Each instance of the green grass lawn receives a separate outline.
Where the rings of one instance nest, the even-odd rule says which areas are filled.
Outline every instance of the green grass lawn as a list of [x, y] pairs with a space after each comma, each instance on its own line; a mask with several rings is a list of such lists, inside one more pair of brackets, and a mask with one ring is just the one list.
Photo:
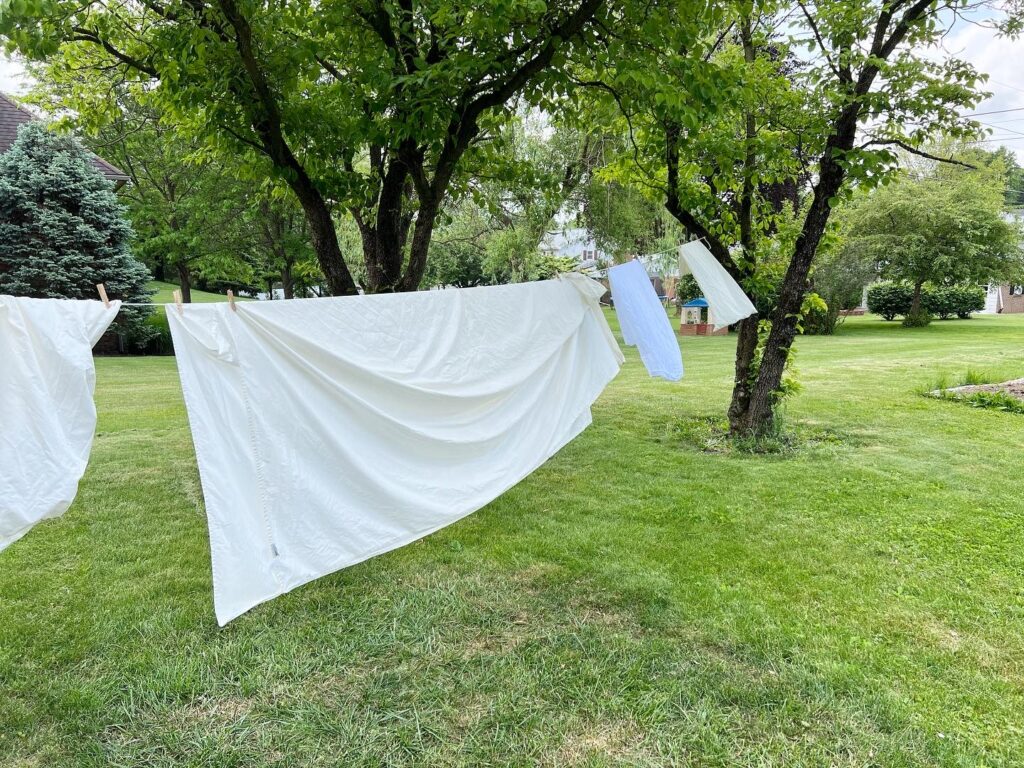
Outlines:
[[708, 422], [725, 412], [735, 338], [682, 339], [687, 376], [680, 384], [649, 380], [630, 349], [627, 365], [594, 408], [594, 425], [543, 468], [483, 510], [420, 542], [309, 584], [218, 629], [213, 616], [207, 533], [196, 467], [173, 358], [98, 360], [98, 432], [88, 470], [73, 508], [0, 554], [0, 764], [7, 766], [217, 766], [576, 765], [817, 766], [1022, 765], [1024, 749], [1024, 417], [920, 397], [917, 391], [942, 377], [957, 380], [969, 367], [999, 380], [1024, 376], [1024, 316], [941, 322], [917, 331], [869, 318], [851, 318], [836, 337], [801, 338], [796, 362], [804, 388], [785, 411], [803, 445], [777, 455], [706, 451]]
[[[173, 291], [178, 289], [179, 285], [161, 281], [151, 281], [147, 286], [156, 292], [151, 301], [157, 303], [173, 303]], [[226, 294], [221, 294], [208, 292], [192, 288], [191, 293], [191, 302], [198, 303], [227, 302], [227, 298]], [[243, 297], [239, 297], [239, 300], [250, 300], [247, 298]]]

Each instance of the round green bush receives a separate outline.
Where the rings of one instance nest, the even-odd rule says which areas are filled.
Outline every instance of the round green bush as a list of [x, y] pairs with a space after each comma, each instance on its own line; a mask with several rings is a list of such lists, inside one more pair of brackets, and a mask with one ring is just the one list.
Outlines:
[[916, 312], [911, 312], [907, 313], [902, 322], [902, 326], [910, 328], [927, 326], [932, 321], [932, 316], [927, 309], [922, 309]]
[[954, 310], [958, 318], [965, 319], [970, 318], [972, 312], [978, 312], [984, 309], [985, 305], [985, 289], [980, 286], [958, 286], [950, 289], [956, 295], [955, 308]]
[[867, 294], [867, 305], [870, 312], [880, 315], [886, 320], [892, 320], [898, 315], [905, 315], [910, 311], [913, 295], [913, 289], [908, 285], [887, 282], [883, 282], [869, 286]]

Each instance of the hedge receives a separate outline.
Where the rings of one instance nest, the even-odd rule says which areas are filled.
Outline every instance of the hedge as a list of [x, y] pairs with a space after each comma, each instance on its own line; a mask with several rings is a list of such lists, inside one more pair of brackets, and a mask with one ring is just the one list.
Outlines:
[[[981, 311], [985, 305], [985, 290], [978, 286], [950, 286], [930, 287], [926, 286], [922, 291], [922, 306], [925, 311], [942, 319], [947, 319], [955, 316], [962, 319], [969, 318], [972, 312]], [[913, 296], [913, 286], [901, 283], [878, 283], [869, 287], [867, 298], [868, 310], [888, 320], [892, 320], [897, 316], [908, 316], [911, 307]]]

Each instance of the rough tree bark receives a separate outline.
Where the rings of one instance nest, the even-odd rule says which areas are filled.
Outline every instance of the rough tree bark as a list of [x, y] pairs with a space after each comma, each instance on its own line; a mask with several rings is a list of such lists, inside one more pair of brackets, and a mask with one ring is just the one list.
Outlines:
[[[668, 170], [666, 208], [689, 232], [703, 240], [716, 259], [740, 285], [753, 274], [756, 264], [753, 212], [755, 198], [754, 171], [757, 160], [754, 143], [757, 133], [756, 116], [749, 110], [744, 116], [744, 131], [746, 150], [744, 154], [743, 183], [736, 205], [740, 242], [744, 257], [742, 267], [734, 260], [726, 243], [712, 233], [708, 227], [682, 206], [678, 196], [678, 181], [680, 161], [679, 144], [681, 129], [678, 124], [666, 124], [666, 161]], [[745, 431], [753, 388], [754, 369], [759, 335], [760, 316], [755, 314], [737, 323], [737, 342], [734, 371], [734, 385], [728, 412], [731, 434], [740, 434]], [[747, 16], [740, 26], [740, 37], [746, 62], [751, 65], [756, 58], [752, 29], [752, 20]]]
[[[295, 194], [307, 220], [311, 242], [331, 293], [335, 295], [352, 295], [358, 292], [354, 281], [341, 253], [330, 207], [285, 139], [280, 109], [255, 50], [249, 21], [232, 0], [220, 0], [218, 4], [234, 31], [233, 42], [247, 78], [249, 87], [244, 89], [240, 96], [248, 111], [248, 116], [254, 130], [261, 142], [255, 147], [264, 152]], [[226, 29], [217, 29], [223, 40], [232, 41]]]
[[[364, 247], [377, 263], [372, 271], [367, 261], [371, 290], [416, 291], [425, 271], [430, 243], [441, 206], [459, 162], [480, 133], [480, 119], [487, 111], [505, 104], [550, 64], [561, 47], [579, 33], [603, 4], [605, 0], [582, 0], [573, 12], [552, 20], [535, 53], [524, 61], [515, 63], [515, 53], [509, 50], [504, 64], [516, 64], [507, 74], [468, 84], [455, 97], [455, 108], [437, 157], [427, 158], [425, 147], [408, 140], [390, 152], [383, 149], [371, 153], [371, 165], [378, 169], [380, 184], [375, 223], [371, 226], [362, 212], [356, 212]], [[403, 76], [414, 74], [422, 61], [438, 60], [448, 55], [446, 44], [435, 39], [430, 41], [429, 50], [420, 50], [420, 44], [412, 35], [412, 8], [410, 3], [405, 10], [406, 18], [391, 19], [386, 13], [366, 13], [364, 19], [383, 44], [395, 52], [396, 74]], [[410, 227], [412, 234], [407, 257], [405, 246]], [[414, 201], [417, 207], [414, 222], [409, 210]], [[327, 67], [337, 77], [335, 68]]]
[[181, 294], [183, 303], [191, 303], [191, 271], [188, 261], [182, 260], [177, 263], [176, 268], [178, 275]]
[[910, 315], [915, 318], [920, 315], [922, 307], [922, 295], [923, 283], [919, 281], [915, 281], [910, 310]]

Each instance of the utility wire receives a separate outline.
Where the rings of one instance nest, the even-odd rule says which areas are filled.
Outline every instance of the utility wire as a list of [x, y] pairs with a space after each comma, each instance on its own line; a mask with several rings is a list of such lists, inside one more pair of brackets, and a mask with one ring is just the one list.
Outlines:
[[965, 117], [972, 117], [988, 115], [995, 114], [1000, 114], [1012, 112], [1024, 111], [1024, 107], [1018, 107], [1020, 108], [1015, 108], [982, 112], [974, 113], [963, 115]]

